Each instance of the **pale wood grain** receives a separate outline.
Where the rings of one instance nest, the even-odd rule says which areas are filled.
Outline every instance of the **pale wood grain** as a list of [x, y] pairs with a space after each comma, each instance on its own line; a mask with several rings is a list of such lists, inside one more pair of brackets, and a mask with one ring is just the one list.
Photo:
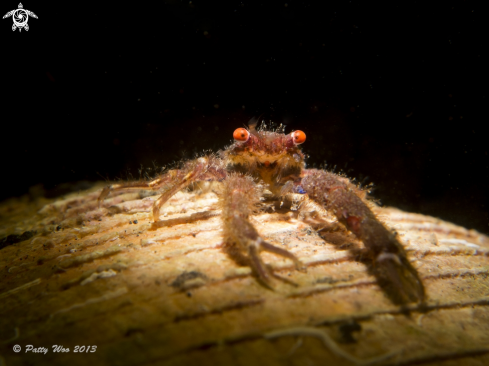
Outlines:
[[[279, 277], [274, 279], [275, 292], [261, 286], [248, 266], [241, 266], [226, 254], [222, 243], [219, 206], [215, 194], [179, 193], [162, 208], [160, 222], [153, 224], [150, 210], [154, 196], [144, 198], [138, 193], [119, 193], [106, 200], [102, 208], [97, 207], [96, 200], [100, 191], [98, 187], [90, 191], [74, 194], [53, 202], [44, 199], [33, 202], [27, 200], [11, 201], [0, 207], [2, 236], [29, 231], [38, 232], [33, 238], [0, 249], [0, 356], [7, 365], [38, 364], [63, 364], [172, 365], [284, 365], [361, 364], [373, 359], [379, 365], [453, 365], [489, 365], [489, 237], [431, 217], [403, 212], [392, 208], [375, 208], [376, 215], [389, 227], [397, 231], [426, 287], [427, 301], [423, 306], [414, 304], [402, 308], [393, 304], [352, 252], [364, 246], [345, 230], [317, 233], [294, 212], [263, 213], [253, 217], [252, 222], [267, 241], [291, 251], [307, 265], [307, 273], [296, 271], [290, 261], [267, 253], [261, 255]], [[13, 353], [14, 344], [50, 347], [48, 355]], [[89, 354], [73, 354], [74, 345], [98, 345], [97, 352]], [[50, 349], [55, 343], [71, 349], [71, 353], [57, 354]]]

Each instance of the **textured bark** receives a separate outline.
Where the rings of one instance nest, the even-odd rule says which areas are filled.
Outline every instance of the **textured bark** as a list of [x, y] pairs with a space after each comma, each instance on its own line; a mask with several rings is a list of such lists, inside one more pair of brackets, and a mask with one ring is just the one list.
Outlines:
[[[155, 196], [144, 197], [143, 193], [117, 193], [105, 201], [102, 208], [96, 207], [100, 188], [71, 195], [62, 200], [11, 200], [0, 205], [0, 364], [66, 364], [165, 365], [326, 364], [344, 365], [361, 364], [396, 365], [476, 365], [489, 364], [489, 237], [431, 217], [403, 212], [390, 208], [373, 208], [374, 212], [387, 227], [396, 230], [411, 262], [418, 272], [426, 288], [426, 304], [400, 307], [393, 304], [361, 261], [363, 244], [345, 229], [315, 231], [317, 227], [300, 219], [296, 211], [281, 210], [252, 216], [252, 222], [265, 240], [296, 255], [307, 267], [307, 272], [297, 271], [290, 260], [268, 253], [260, 254], [275, 274], [273, 291], [260, 284], [248, 266], [228, 254], [222, 242], [220, 209], [215, 194], [178, 193], [162, 208], [160, 221], [153, 225], [151, 209]], [[48, 354], [24, 353], [26, 345], [49, 348]], [[73, 353], [77, 346], [98, 346], [95, 353]], [[62, 345], [71, 352], [53, 353], [53, 345]], [[14, 344], [22, 347], [20, 354], [12, 351]]]

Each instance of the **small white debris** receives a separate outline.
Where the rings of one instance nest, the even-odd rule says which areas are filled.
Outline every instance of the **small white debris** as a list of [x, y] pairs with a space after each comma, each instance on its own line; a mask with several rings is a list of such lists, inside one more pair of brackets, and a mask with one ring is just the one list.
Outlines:
[[82, 286], [92, 282], [100, 278], [107, 278], [115, 276], [118, 273], [111, 269], [108, 269], [110, 270], [100, 272], [98, 273], [96, 272], [84, 280], [80, 283]]
[[440, 243], [451, 244], [459, 244], [467, 246], [473, 248], [480, 248], [480, 246], [476, 244], [465, 241], [467, 240], [459, 239], [443, 239], [439, 240]]

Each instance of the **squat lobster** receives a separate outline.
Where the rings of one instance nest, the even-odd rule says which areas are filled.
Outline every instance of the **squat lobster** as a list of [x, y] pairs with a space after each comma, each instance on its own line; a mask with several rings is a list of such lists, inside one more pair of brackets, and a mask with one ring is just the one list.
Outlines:
[[273, 288], [269, 271], [258, 253], [267, 251], [292, 260], [298, 270], [302, 268], [302, 263], [295, 255], [284, 249], [275, 246], [263, 240], [249, 219], [263, 195], [264, 185], [274, 198], [286, 197], [295, 194], [303, 195], [305, 200], [311, 200], [326, 210], [332, 212], [342, 224], [363, 242], [368, 251], [376, 275], [393, 292], [392, 296], [398, 303], [420, 302], [424, 300], [424, 288], [416, 270], [408, 260], [404, 249], [396, 235], [381, 224], [367, 205], [357, 194], [358, 188], [346, 179], [328, 171], [313, 169], [305, 169], [304, 155], [299, 146], [307, 140], [305, 133], [298, 130], [284, 135], [282, 126], [273, 131], [264, 128], [256, 129], [257, 120], [252, 120], [247, 128], [237, 128], [233, 134], [235, 142], [225, 150], [185, 162], [180, 169], [171, 170], [151, 182], [141, 183], [116, 184], [105, 187], [98, 198], [99, 206], [112, 190], [129, 189], [142, 189], [163, 190], [160, 196], [153, 204], [153, 218], [156, 223], [159, 219], [160, 208], [177, 192], [198, 181], [219, 181], [222, 186], [220, 201], [222, 212], [224, 242], [238, 252], [246, 254], [250, 265], [256, 272], [257, 276], [266, 286]]

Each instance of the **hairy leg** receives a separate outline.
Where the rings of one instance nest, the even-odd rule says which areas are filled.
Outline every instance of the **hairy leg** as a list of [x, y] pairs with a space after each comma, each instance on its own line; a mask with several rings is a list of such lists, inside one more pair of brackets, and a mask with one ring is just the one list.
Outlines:
[[174, 194], [183, 189], [193, 182], [200, 180], [220, 180], [226, 177], [226, 173], [221, 159], [211, 155], [186, 162], [184, 166], [180, 169], [172, 170], [162, 175], [156, 179], [150, 182], [132, 182], [125, 184], [121, 184], [109, 185], [103, 189], [98, 199], [99, 206], [104, 199], [108, 196], [110, 192], [115, 190], [138, 189], [147, 189], [158, 190], [163, 188], [163, 192], [153, 205], [153, 219], [157, 223], [160, 213], [160, 209]]
[[363, 242], [373, 258], [373, 270], [378, 279], [389, 289], [391, 297], [398, 303], [420, 302], [424, 300], [424, 287], [416, 270], [408, 260], [405, 251], [396, 234], [387, 229], [376, 217], [370, 209], [355, 192], [349, 183], [345, 182], [345, 179], [327, 171], [311, 169], [304, 171], [305, 175], [300, 184], [300, 189], [307, 193], [309, 197], [334, 214], [337, 218], [341, 222]]
[[255, 228], [249, 221], [249, 216], [256, 210], [256, 206], [260, 199], [261, 193], [259, 187], [253, 182], [251, 178], [238, 174], [230, 174], [224, 183], [223, 191], [220, 198], [222, 207], [223, 228], [224, 239], [227, 244], [232, 246], [233, 249], [247, 254], [251, 265], [262, 282], [268, 287], [273, 289], [269, 272], [263, 261], [259, 255], [260, 251], [267, 251], [292, 260], [297, 269], [302, 269], [302, 264], [296, 256], [284, 249], [276, 247], [262, 239]]
[[123, 190], [132, 190], [151, 189], [155, 190], [159, 188], [164, 182], [166, 177], [168, 176], [164, 175], [150, 182], [131, 182], [120, 184], [115, 184], [104, 187], [98, 199], [98, 206], [100, 207], [102, 202], [107, 198], [111, 191]]

